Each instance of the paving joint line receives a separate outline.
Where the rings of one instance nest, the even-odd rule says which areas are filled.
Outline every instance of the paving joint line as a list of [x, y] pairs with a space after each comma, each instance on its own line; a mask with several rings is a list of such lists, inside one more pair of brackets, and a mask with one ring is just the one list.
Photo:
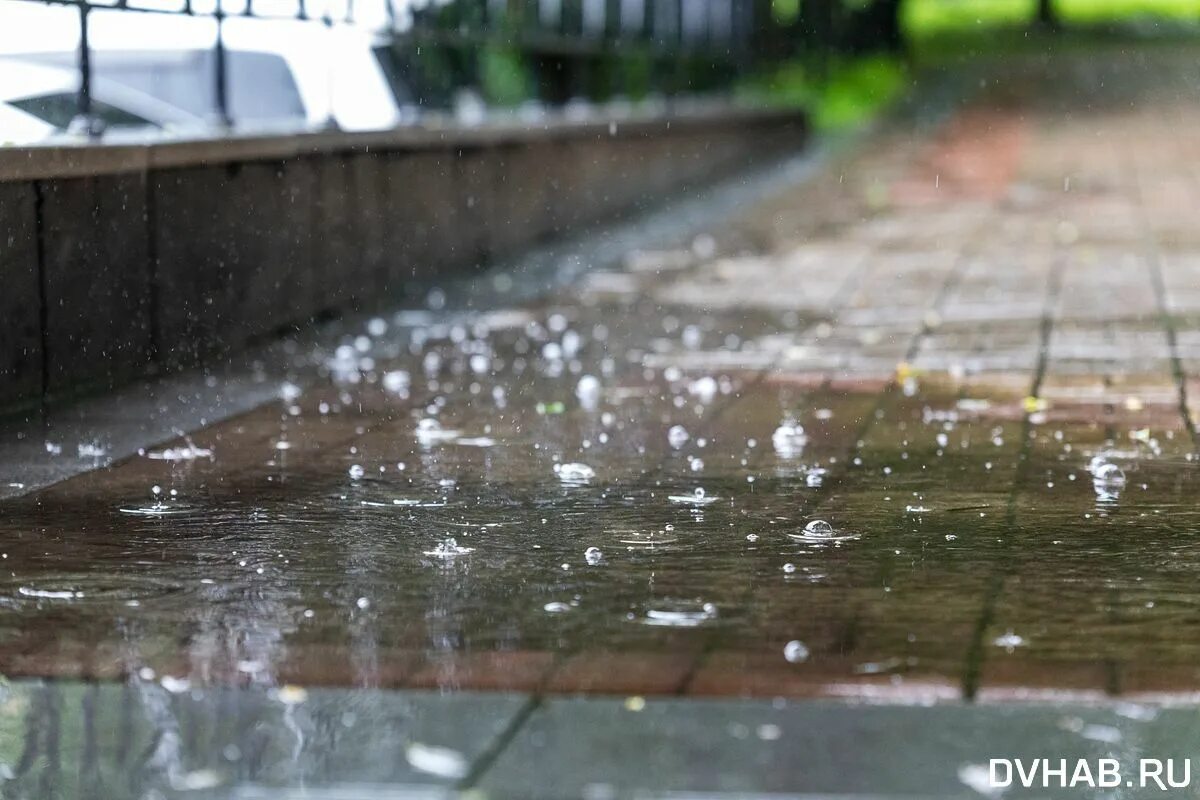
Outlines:
[[[894, 374], [878, 393], [869, 413], [864, 418], [853, 440], [845, 449], [841, 467], [826, 485], [831, 489], [839, 487], [845, 483], [849, 474], [850, 454], [854, 452], [866, 434], [879, 418], [879, 412], [894, 394], [899, 385]], [[970, 261], [977, 253], [977, 246], [970, 246], [959, 253], [952, 268], [948, 272], [927, 311], [937, 312], [960, 279]], [[696, 675], [704, 665], [704, 661], [713, 649], [707, 643], [678, 693], [683, 696], [689, 693]], [[917, 331], [913, 333], [906, 351], [906, 359], [912, 361], [912, 354], [917, 352], [921, 339], [934, 329], [924, 318]], [[813, 502], [801, 502], [800, 513], [806, 516], [814, 514], [829, 501], [831, 493], [827, 492], [821, 497], [813, 496]], [[866, 272], [870, 258], [870, 254], [862, 261], [861, 271]], [[974, 233], [980, 233], [985, 229], [986, 223], [981, 222]], [[845, 296], [845, 303], [850, 299], [851, 292]], [[972, 236], [969, 241], [975, 242], [978, 237]]]
[[473, 789], [508, 747], [535, 712], [541, 708], [544, 703], [543, 698], [537, 694], [530, 694], [525, 702], [510, 719], [505, 727], [474, 760], [469, 767], [466, 775], [455, 785], [454, 789], [461, 792]]
[[[984, 638], [989, 627], [994, 623], [996, 608], [1008, 580], [1018, 567], [1008, 556], [1013, 535], [1017, 528], [1018, 497], [1029, 467], [1034, 429], [1031, 413], [1026, 409], [1023, 413], [1021, 431], [1022, 440], [1006, 507], [1005, 517], [1006, 531], [1001, 543], [1002, 550], [1001, 567], [993, 572], [985, 588], [982, 605], [969, 642], [962, 674], [962, 697], [972, 703], [978, 694], [983, 667], [986, 661]], [[1041, 323], [1038, 357], [1030, 390], [1030, 397], [1038, 398], [1048, 365], [1051, 338], [1053, 333], [1057, 306], [1061, 293], [1065, 268], [1063, 255], [1058, 252], [1050, 264], [1047, 276], [1045, 301]]]
[[[1149, 216], [1145, 206], [1145, 195], [1142, 189], [1141, 175], [1137, 163], [1134, 148], [1128, 148], [1126, 157], [1122, 159], [1118, 153], [1119, 163], [1123, 164], [1137, 201], [1138, 215], [1142, 235], [1144, 254], [1150, 273], [1160, 323], [1166, 336], [1172, 371], [1176, 384], [1180, 413], [1194, 446], [1200, 445], [1200, 433], [1191, 418], [1188, 405], [1186, 376], [1179, 353], [1177, 332], [1167, 299], [1167, 290], [1162, 265], [1160, 244], [1150, 224]], [[1195, 179], [1194, 173], [1189, 169], [1187, 173]]]

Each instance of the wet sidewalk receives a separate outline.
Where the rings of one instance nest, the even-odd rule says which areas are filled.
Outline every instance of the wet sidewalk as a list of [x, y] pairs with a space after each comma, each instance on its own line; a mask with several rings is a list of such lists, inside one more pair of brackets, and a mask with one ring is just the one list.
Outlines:
[[[15, 781], [45, 781], [49, 731], [72, 721], [74, 753], [120, 784], [133, 762], [149, 784], [266, 796], [280, 786], [324, 786], [333, 798], [353, 779], [424, 793], [432, 782], [503, 796], [618, 796], [641, 789], [971, 796], [981, 785], [977, 767], [1004, 731], [1016, 746], [1062, 741], [1089, 754], [1171, 739], [1193, 723], [1153, 709], [1200, 697], [1200, 640], [1190, 634], [1200, 596], [1192, 406], [1200, 401], [1200, 232], [1193, 219], [1200, 192], [1200, 96], [1189, 52], [1118, 55], [1008, 64], [931, 129], [894, 124], [826, 160], [815, 174], [742, 203], [703, 231], [622, 250], [618, 263], [579, 255], [532, 275], [519, 265], [483, 275], [470, 287], [433, 288], [423, 303], [337, 335], [278, 348], [279, 365], [248, 368], [278, 399], [96, 470], [27, 493], [20, 460], [0, 464], [2, 560], [0, 673], [59, 683], [15, 683], [0, 713]], [[50, 471], [59, 460], [103, 464], [112, 445], [102, 423], [84, 440], [26, 436], [21, 442]], [[883, 765], [878, 746], [847, 755], [841, 745], [907, 731], [925, 778], [902, 782], [904, 757]], [[94, 731], [98, 713], [124, 719], [139, 748]], [[399, 772], [363, 772], [336, 753], [402, 762]], [[510, 299], [550, 275], [558, 285], [535, 299]], [[117, 429], [130, 419], [117, 405], [106, 419]]]

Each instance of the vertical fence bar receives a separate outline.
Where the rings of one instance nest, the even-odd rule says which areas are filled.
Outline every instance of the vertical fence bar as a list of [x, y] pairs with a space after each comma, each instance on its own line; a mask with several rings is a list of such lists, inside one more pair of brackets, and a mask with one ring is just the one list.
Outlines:
[[226, 128], [231, 127], [232, 121], [229, 110], [228, 94], [227, 53], [224, 42], [224, 33], [223, 29], [224, 17], [223, 0], [216, 0], [214, 15], [216, 27], [216, 34], [214, 48], [214, 92], [217, 124]]
[[89, 28], [89, 20], [90, 6], [88, 0], [76, 0], [80, 15], [80, 31], [78, 55], [79, 84], [76, 115], [69, 125], [69, 132], [85, 134], [90, 137], [98, 137], [102, 132], [103, 126], [94, 113], [92, 99], [92, 69]]
[[327, 51], [326, 65], [327, 71], [327, 100], [326, 117], [321, 126], [326, 130], [336, 130], [339, 126], [334, 108], [337, 89], [337, 81], [335, 73], [337, 68], [337, 51], [332, 13], [327, 6], [323, 16], [323, 22], [329, 44]]

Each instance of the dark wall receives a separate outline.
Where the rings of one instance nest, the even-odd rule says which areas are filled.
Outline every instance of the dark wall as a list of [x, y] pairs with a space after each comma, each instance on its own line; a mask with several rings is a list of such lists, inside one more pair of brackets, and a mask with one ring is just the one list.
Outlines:
[[467, 271], [555, 236], [655, 204], [673, 192], [720, 177], [755, 161], [802, 147], [806, 130], [800, 115], [773, 113], [623, 125], [614, 134], [606, 126], [570, 126], [535, 136], [463, 137], [466, 143], [411, 143], [355, 143], [277, 158], [252, 156], [210, 163], [155, 167], [153, 157], [136, 169], [15, 178], [0, 183], [0, 411], [19, 409], [113, 386], [151, 370], [195, 366], [324, 317], [381, 308], [415, 286], [444, 274]]

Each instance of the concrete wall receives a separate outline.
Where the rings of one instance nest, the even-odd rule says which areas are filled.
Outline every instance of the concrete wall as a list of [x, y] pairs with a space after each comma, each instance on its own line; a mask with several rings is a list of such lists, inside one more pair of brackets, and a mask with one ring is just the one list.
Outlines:
[[806, 127], [797, 113], [723, 110], [617, 122], [554, 121], [539, 127], [420, 128], [368, 135], [327, 133], [282, 137], [94, 147], [0, 148], [0, 411], [31, 407], [82, 392], [108, 388], [146, 372], [195, 365], [325, 316], [375, 308], [399, 298], [412, 284], [476, 267], [560, 234], [658, 203], [671, 193], [803, 146]]

